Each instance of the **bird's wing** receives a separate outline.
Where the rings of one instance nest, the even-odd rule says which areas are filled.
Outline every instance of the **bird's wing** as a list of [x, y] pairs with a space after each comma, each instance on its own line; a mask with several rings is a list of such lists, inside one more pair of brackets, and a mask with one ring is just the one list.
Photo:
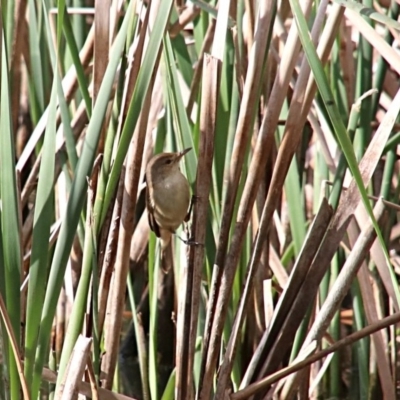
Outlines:
[[149, 225], [152, 231], [154, 231], [157, 237], [160, 237], [160, 230], [159, 226], [156, 221], [154, 215], [154, 205], [151, 199], [151, 197], [149, 193], [149, 189], [147, 186], [146, 195], [146, 205], [148, 213], [148, 219]]

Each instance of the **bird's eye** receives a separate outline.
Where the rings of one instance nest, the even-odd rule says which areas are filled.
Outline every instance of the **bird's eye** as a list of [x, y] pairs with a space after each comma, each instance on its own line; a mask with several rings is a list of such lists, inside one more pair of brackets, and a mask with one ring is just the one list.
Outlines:
[[167, 164], [171, 164], [172, 163], [172, 159], [167, 159], [165, 163]]

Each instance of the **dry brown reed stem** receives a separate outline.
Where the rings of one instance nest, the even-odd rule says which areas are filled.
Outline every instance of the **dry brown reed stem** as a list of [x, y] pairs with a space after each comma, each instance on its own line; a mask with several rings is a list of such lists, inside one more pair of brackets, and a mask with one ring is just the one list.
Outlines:
[[[328, 296], [320, 309], [304, 342], [303, 349], [314, 340], [320, 340], [328, 327], [335, 313], [340, 307], [343, 299], [349, 290], [352, 282], [366, 257], [373, 242], [376, 238], [376, 233], [370, 219], [364, 227], [357, 239], [352, 250], [347, 259], [333, 285], [330, 289]], [[374, 214], [377, 221], [381, 219], [385, 210], [384, 202], [380, 199], [376, 205], [374, 210]]]
[[[315, 340], [317, 341], [321, 340], [336, 312], [340, 309], [343, 299], [348, 292], [355, 277], [376, 237], [376, 233], [371, 221], [368, 220], [357, 240], [351, 252], [329, 292], [328, 296], [316, 316], [312, 326], [302, 346], [302, 351]], [[291, 376], [291, 378], [286, 382], [283, 395], [290, 396], [296, 388], [300, 381], [307, 378], [301, 374]], [[374, 211], [375, 218], [379, 221], [382, 217], [385, 210], [385, 204], [379, 199]]]
[[200, 398], [205, 400], [209, 398], [219, 348], [220, 337], [216, 338], [211, 342], [211, 332], [214, 321], [215, 310], [228, 242], [235, 200], [244, 160], [246, 145], [248, 143], [253, 124], [254, 115], [257, 108], [260, 86], [262, 80], [264, 63], [268, 46], [270, 26], [274, 12], [275, 2], [262, 2], [260, 6], [255, 41], [250, 56], [249, 65], [244, 88], [235, 137], [230, 169], [225, 176], [227, 184], [226, 199], [224, 205], [217, 253], [213, 271], [212, 284], [207, 314], [202, 356], [202, 364], [199, 383]]
[[200, 12], [200, 8], [195, 5], [191, 4], [187, 6], [186, 6], [184, 10], [181, 12], [179, 14], [178, 20], [170, 27], [169, 32], [171, 38], [175, 38], [179, 33], [179, 32], [183, 30], [187, 24], [194, 20], [199, 14]]
[[193, 212], [193, 221], [191, 237], [200, 245], [189, 246], [188, 264], [184, 273], [184, 286], [186, 290], [180, 292], [180, 310], [177, 329], [176, 376], [176, 398], [182, 400], [193, 398], [192, 385], [193, 367], [200, 297], [201, 282], [204, 258], [204, 248], [206, 229], [206, 222], [208, 213], [208, 202], [211, 185], [211, 174], [214, 149], [214, 143], [219, 87], [221, 60], [215, 57], [206, 54], [204, 60], [202, 86], [202, 107], [200, 117], [200, 131], [199, 158], [196, 179], [195, 200]]
[[134, 274], [139, 268], [143, 268], [142, 263], [143, 257], [145, 253], [149, 239], [150, 232], [150, 228], [148, 222], [147, 210], [145, 210], [139, 220], [135, 228], [132, 239], [130, 253], [131, 269]]
[[[371, 249], [371, 257], [375, 264], [382, 281], [382, 283], [389, 297], [392, 302], [392, 305], [395, 311], [400, 311], [399, 302], [398, 304], [395, 286], [396, 284], [391, 277], [391, 271], [387, 267], [384, 253], [382, 248], [378, 242], [375, 242]], [[385, 205], [388, 206], [387, 202], [384, 201]]]
[[[270, 187], [265, 205], [261, 222], [252, 259], [252, 263], [258, 263], [262, 249], [262, 242], [267, 237], [270, 226], [270, 222], [277, 203], [289, 164], [301, 137], [299, 127], [303, 126], [305, 122], [305, 117], [299, 121], [300, 111], [304, 103], [304, 91], [309, 75], [310, 70], [306, 60], [304, 60], [298, 78], [292, 100], [283, 140], [278, 155]], [[232, 283], [233, 271], [229, 271], [229, 275], [226, 275], [226, 280], [221, 283], [225, 286], [224, 290], [229, 291]], [[228, 255], [229, 265], [237, 265], [237, 256], [232, 251], [232, 255]], [[322, 16], [325, 12], [326, 2], [321, 4], [318, 13]], [[309, 93], [308, 104], [309, 109], [314, 93]], [[313, 31], [319, 31], [319, 27], [317, 23], [313, 28]], [[330, 48], [331, 42], [324, 45]], [[322, 24], [322, 17], [317, 18]], [[238, 247], [236, 242], [232, 248]], [[241, 206], [239, 209], [239, 216], [241, 213]], [[278, 122], [275, 116], [275, 124]], [[236, 238], [234, 233], [233, 240]], [[315, 34], [313, 39], [316, 40]], [[239, 231], [237, 236], [239, 239]], [[275, 126], [270, 128], [275, 129]], [[243, 207], [244, 211], [247, 208]]]
[[[101, 400], [137, 400], [137, 399], [120, 394], [98, 387], [98, 391]], [[81, 394], [89, 398], [93, 395], [91, 385], [87, 382], [80, 381], [78, 386], [77, 391]], [[42, 379], [49, 382], [54, 383], [57, 381], [57, 376], [54, 371], [44, 368], [42, 372]]]
[[[92, 400], [98, 400], [100, 399], [99, 395], [99, 391], [98, 384], [94, 370], [93, 362], [91, 358], [89, 356], [87, 364], [87, 374], [89, 378], [91, 393]], [[78, 383], [77, 387], [77, 391], [78, 391], [79, 385]]]
[[108, 300], [109, 320], [105, 332], [105, 343], [106, 353], [102, 360], [102, 369], [105, 373], [106, 377], [103, 381], [103, 387], [107, 388], [111, 388], [113, 382], [117, 359], [119, 346], [119, 335], [122, 323], [122, 313], [124, 308], [126, 284], [129, 267], [130, 245], [134, 228], [134, 220], [139, 181], [140, 177], [144, 144], [147, 130], [148, 118], [151, 106], [152, 90], [158, 68], [159, 59], [161, 52], [158, 56], [137, 126], [134, 132], [126, 160], [126, 171], [124, 181], [124, 188], [117, 250], [116, 257], [112, 293]]
[[256, 17], [255, 13], [254, 4], [253, 2], [249, 0], [245, 0], [245, 4], [246, 14], [245, 16], [247, 20], [247, 28], [244, 32], [243, 34], [245, 39], [248, 51], [247, 53], [250, 54], [253, 45], [255, 40], [254, 36], [255, 28], [255, 21]]
[[324, 358], [330, 354], [335, 352], [349, 345], [382, 329], [384, 329], [399, 322], [400, 320], [400, 312], [383, 319], [356, 332], [338, 341], [331, 346], [310, 356], [299, 362], [295, 362], [291, 365], [258, 381], [243, 389], [231, 394], [228, 398], [231, 400], [242, 400], [247, 399], [259, 392], [264, 390], [281, 379], [310, 365], [315, 362]]
[[[376, 33], [363, 19], [353, 13], [349, 13], [346, 11], [345, 15], [347, 16], [348, 22], [366, 38], [374, 48], [391, 66], [399, 75], [400, 73], [400, 57], [393, 48], [384, 41], [381, 36]], [[398, 310], [399, 308], [393, 286], [392, 281], [389, 277], [388, 270], [385, 266], [385, 262], [377, 262], [376, 264], [379, 272], [383, 279], [382, 280], [385, 287], [394, 302], [394, 307]], [[379, 259], [383, 259], [382, 251], [378, 249], [371, 254], [373, 255], [379, 253]]]
[[27, 1], [23, 0], [16, 0], [14, 7], [14, 26], [13, 37], [10, 60], [10, 69], [12, 88], [10, 95], [12, 96], [11, 100], [12, 124], [14, 133], [16, 133], [18, 125], [18, 118], [20, 109], [22, 72], [21, 65], [21, 58], [23, 53], [23, 49], [27, 47], [27, 36], [22, 32], [26, 31], [27, 25], [25, 17], [26, 11]]
[[[372, 335], [372, 341], [373, 347], [372, 354], [374, 358], [371, 360], [372, 364], [372, 370], [375, 369], [380, 381], [384, 398], [390, 400], [395, 400], [399, 397], [396, 396], [396, 376], [392, 372], [390, 357], [390, 347], [396, 347], [395, 341], [390, 343], [388, 340], [388, 332], [382, 331]], [[375, 280], [372, 278], [365, 260], [358, 274], [358, 278], [367, 322], [371, 324], [380, 320], [388, 312], [383, 310], [384, 306], [381, 302], [382, 298], [380, 288]]]
[[[114, 270], [115, 255], [117, 251], [117, 245], [122, 204], [122, 197], [124, 193], [124, 189], [125, 173], [121, 175], [118, 190], [117, 200], [115, 204], [111, 222], [114, 226], [110, 232], [105, 253], [106, 257], [104, 260], [104, 265], [102, 271], [100, 288], [102, 288], [99, 294], [99, 328], [101, 333], [104, 325], [105, 314], [106, 310], [112, 271]], [[121, 106], [122, 110], [122, 116], [119, 120], [118, 132], [117, 135], [119, 136], [128, 111], [129, 106], [133, 93], [139, 71], [142, 58], [150, 13], [150, 8], [148, 6], [141, 29], [133, 60], [130, 61], [127, 73], [127, 79]], [[107, 230], [107, 224], [102, 228]]]
[[[319, 210], [312, 224], [303, 246], [285, 289], [284, 293], [280, 296], [278, 305], [276, 306], [270, 326], [275, 328], [273, 333], [271, 330], [266, 331], [264, 336], [269, 338], [279, 336], [279, 326], [283, 324], [284, 319], [294, 300], [293, 297], [308, 271], [309, 266], [313, 257], [318, 249], [319, 241], [330, 221], [332, 214], [332, 210], [324, 198]], [[219, 373], [216, 396], [221, 395], [225, 392], [232, 369], [233, 363], [236, 353], [237, 342], [244, 318], [244, 314], [246, 310], [258, 266], [250, 259], [247, 271], [245, 287], [241, 296], [232, 331], [225, 353], [223, 362], [220, 368]], [[256, 364], [256, 358], [250, 362], [249, 368]]]
[[340, 30], [341, 30], [339, 35], [340, 39], [340, 48], [339, 52], [340, 62], [342, 66], [343, 75], [343, 79], [345, 87], [346, 93], [347, 104], [352, 104], [354, 100], [354, 91], [356, 79], [355, 78], [354, 60], [353, 53], [354, 49], [352, 43], [352, 27], [345, 23], [342, 23]]
[[[279, 152], [270, 188], [264, 210], [252, 258], [251, 263], [258, 264], [261, 254], [263, 246], [263, 240], [266, 238], [273, 212], [276, 206], [286, 173], [300, 137], [299, 132], [299, 126], [304, 126], [299, 121], [293, 122], [293, 130], [287, 128], [284, 139]], [[233, 281], [234, 274], [239, 254], [235, 249], [240, 248], [241, 236], [243, 235], [237, 227], [233, 237], [231, 249], [234, 249], [228, 255], [226, 264], [231, 266], [232, 271], [226, 269], [221, 285], [220, 293], [225, 293], [226, 300], [229, 296]], [[297, 120], [299, 113], [294, 107], [302, 105], [302, 94], [309, 75], [309, 70], [304, 64], [302, 68], [303, 73], [300, 75], [296, 86], [297, 90], [294, 94], [289, 115], [293, 120]], [[320, 6], [319, 13], [324, 14], [324, 8]], [[222, 301], [218, 304], [217, 309], [221, 310]], [[242, 206], [241, 204], [238, 215], [240, 218]], [[248, 207], [249, 206], [243, 208], [245, 214]], [[277, 123], [277, 119], [275, 115], [275, 124]], [[221, 320], [220, 314], [217, 320]], [[244, 192], [249, 193], [245, 188]], [[287, 123], [289, 126], [290, 119]], [[248, 221], [249, 216], [246, 216]]]
[[[367, 258], [364, 258], [362, 265], [358, 273], [358, 278], [367, 321], [370, 325], [381, 319], [384, 315], [381, 293], [381, 289], [378, 285], [376, 280], [372, 278], [366, 262]], [[396, 379], [392, 372], [390, 364], [389, 353], [388, 349], [391, 347], [388, 341], [388, 336], [383, 330], [372, 335], [372, 340], [374, 345], [376, 365], [384, 396], [384, 399], [396, 400], [395, 389], [395, 385]], [[353, 248], [357, 239], [359, 231], [359, 226], [365, 226], [368, 222], [368, 215], [364, 209], [358, 208], [356, 214], [357, 223], [352, 220], [349, 231], [349, 236], [350, 242]], [[381, 222], [382, 229], [387, 219]]]
[[[294, 68], [298, 60], [298, 56], [300, 49], [300, 42], [296, 27], [293, 23], [288, 38], [284, 48], [280, 66], [277, 72], [271, 94], [267, 105], [254, 152], [240, 204], [237, 218], [237, 222], [241, 222], [235, 228], [232, 241], [235, 241], [236, 246], [231, 248], [227, 256], [226, 268], [232, 268], [233, 276], [236, 269], [236, 260], [240, 253], [241, 244], [243, 240], [248, 223], [250, 219], [253, 206], [266, 164], [270, 156], [274, 141], [274, 132], [278, 123], [281, 108], [286, 96], [287, 91]], [[218, 393], [223, 393], [229, 375], [232, 361], [234, 357], [237, 334], [233, 330], [230, 342], [231, 346], [227, 352], [224, 359], [224, 374], [220, 374], [220, 378], [218, 384]], [[243, 304], [241, 310], [237, 315], [238, 321], [235, 322], [236, 329], [239, 329], [247, 301], [246, 297], [242, 297]], [[303, 2], [304, 12], [308, 16], [312, 1]], [[248, 282], [249, 285], [247, 295], [249, 295], [252, 283]]]
[[61, 383], [56, 391], [54, 399], [58, 400], [74, 400], [78, 391], [78, 388], [83, 376], [89, 355], [92, 339], [80, 335], [77, 340], [72, 352]]
[[[105, 332], [107, 349], [109, 353], [103, 358], [102, 369], [107, 372], [107, 377], [104, 382], [107, 387], [111, 387], [112, 382], [116, 365], [119, 336], [122, 320], [122, 313], [124, 301], [124, 296], [129, 265], [130, 242], [132, 238], [136, 201], [141, 170], [142, 159], [144, 144], [146, 138], [148, 115], [151, 104], [151, 96], [158, 64], [157, 61], [152, 78], [139, 120], [138, 125], [133, 137], [136, 138], [132, 141], [127, 158], [126, 172], [124, 180], [125, 189], [123, 193], [122, 207], [114, 277], [113, 281], [114, 295], [109, 301], [108, 306], [113, 314], [107, 322], [107, 327], [112, 327], [112, 331]], [[122, 130], [122, 123], [125, 119], [129, 105], [129, 100], [132, 96], [140, 66], [144, 45], [148, 23], [152, 7], [148, 7], [145, 17], [134, 59], [132, 64], [129, 68], [127, 86], [125, 90], [122, 108], [122, 113], [123, 117], [120, 122], [119, 130]]]
[[119, 181], [116, 198], [112, 212], [107, 213], [106, 219], [103, 224], [103, 228], [108, 234], [103, 257], [103, 262], [98, 264], [101, 266], [98, 299], [98, 326], [99, 336], [103, 335], [102, 334], [105, 321], [106, 312], [112, 274], [114, 267], [116, 253], [117, 249], [119, 226], [122, 204], [122, 200], [124, 188], [124, 184], [125, 168], [121, 173], [121, 177]]
[[332, 208], [328, 205], [327, 200], [323, 198], [317, 213], [306, 237], [302, 248], [284, 291], [281, 295], [273, 313], [272, 319], [267, 330], [265, 332], [256, 352], [250, 362], [246, 375], [241, 384], [241, 388], [250, 383], [254, 372], [263, 357], [265, 358], [266, 349], [269, 349], [279, 336], [283, 325], [290, 310], [296, 300], [296, 294], [300, 288], [308, 273], [312, 260], [317, 252], [321, 240], [331, 220], [333, 212]]
[[[374, 357], [371, 361], [373, 364], [372, 369], [376, 368], [382, 389], [384, 399], [392, 400], [396, 400], [396, 381], [392, 373], [390, 365], [388, 350], [392, 345], [388, 343], [386, 332], [377, 332], [371, 336], [373, 347]], [[367, 322], [370, 324], [380, 320], [382, 315], [379, 302], [375, 295], [376, 291], [376, 285], [370, 276], [370, 272], [365, 262], [364, 265], [360, 269], [358, 275], [358, 279]]]
[[199, 55], [198, 61], [194, 70], [193, 78], [191, 82], [190, 93], [187, 106], [186, 107], [187, 114], [190, 116], [195, 102], [197, 97], [201, 79], [202, 72], [204, 61], [204, 56], [206, 52], [210, 49], [214, 35], [216, 23], [215, 19], [212, 19], [207, 29]]
[[[109, 61], [110, 39], [110, 7], [113, 0], [96, 0], [94, 6], [95, 6], [94, 25], [95, 32], [93, 62], [93, 98], [92, 103], [95, 104], [97, 99], [98, 93]], [[98, 146], [98, 152], [103, 154], [106, 133], [107, 119], [102, 126]]]
[[127, 75], [129, 78], [127, 81], [127, 85], [124, 90], [122, 105], [122, 118], [120, 118], [118, 130], [119, 134], [121, 132], [123, 123], [125, 120], [128, 112], [130, 101], [133, 95], [134, 90], [139, 72], [146, 38], [150, 15], [150, 11], [151, 7], [149, 6], [146, 11], [144, 19], [140, 30], [140, 34], [137, 46], [134, 50], [134, 54], [128, 53], [128, 60], [129, 66], [127, 71]]
[[[187, 263], [182, 269], [178, 294], [178, 304], [176, 328], [176, 346], [175, 359], [176, 369], [175, 392], [175, 398], [178, 400], [186, 399], [191, 400], [193, 396], [191, 388], [191, 377], [188, 373], [192, 366], [192, 360], [189, 360], [190, 343], [189, 334], [190, 336], [191, 306], [191, 291], [193, 287], [193, 277], [194, 273], [191, 269], [191, 255], [193, 251], [189, 250], [189, 253]], [[193, 224], [195, 218], [193, 215]]]
[[95, 4], [94, 29], [95, 28], [94, 48], [93, 61], [93, 103], [96, 102], [98, 94], [108, 63], [109, 58], [110, 22], [110, 12], [111, 0], [97, 0]]
[[[146, 338], [147, 336], [144, 327], [142, 318], [142, 314], [139, 312], [137, 315], [137, 338], [136, 338], [138, 349], [138, 356], [140, 368], [141, 384], [142, 384], [143, 400], [150, 400], [151, 398], [149, 385], [148, 372], [148, 365], [147, 342]], [[147, 217], [146, 222], [147, 224]]]
[[[188, 265], [184, 272], [183, 283], [179, 298], [180, 304], [178, 316], [178, 325], [177, 329], [178, 335], [176, 356], [177, 374], [175, 394], [177, 399], [193, 399], [192, 381], [195, 346], [197, 331], [197, 324], [200, 300], [201, 281], [204, 258], [204, 248], [207, 216], [208, 212], [208, 200], [210, 192], [212, 163], [214, 151], [214, 144], [221, 64], [225, 48], [225, 40], [229, 16], [230, 0], [219, 4], [212, 52], [212, 56], [202, 54], [203, 63], [202, 96], [202, 105], [200, 117], [200, 135], [199, 158], [196, 180], [196, 200], [194, 206], [192, 236], [196, 242], [202, 244], [189, 248]], [[208, 34], [214, 33], [214, 22], [208, 29]]]
[[[343, 194], [337, 211], [322, 241], [318, 252], [314, 259], [306, 280], [297, 294], [297, 300], [294, 304], [287, 317], [287, 321], [281, 331], [281, 336], [278, 344], [274, 345], [271, 349], [265, 349], [268, 353], [268, 357], [263, 366], [258, 370], [258, 378], [274, 371], [277, 367], [281, 359], [281, 355], [290, 343], [293, 337], [295, 330], [301, 321], [302, 315], [302, 310], [307, 309], [314, 299], [320, 283], [328, 267], [333, 256], [337, 249], [350, 221], [350, 219], [360, 201], [360, 193], [354, 179], [353, 179], [348, 190]], [[393, 123], [400, 108], [400, 91], [397, 95], [385, 117], [385, 119], [370, 143], [368, 148], [364, 156], [359, 165], [359, 169], [361, 173], [364, 185], [368, 184], [379, 160]]]

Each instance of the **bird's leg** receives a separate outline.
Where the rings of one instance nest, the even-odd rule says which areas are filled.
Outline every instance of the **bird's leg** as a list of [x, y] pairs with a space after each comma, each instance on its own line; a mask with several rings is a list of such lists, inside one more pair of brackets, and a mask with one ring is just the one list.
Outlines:
[[191, 216], [192, 211], [194, 203], [201, 197], [193, 194], [191, 198], [191, 203], [190, 201], [189, 209], [186, 216], [184, 220], [184, 222], [188, 222]]
[[[191, 245], [204, 246], [204, 244], [194, 241], [194, 238], [189, 236], [189, 229], [188, 224], [184, 224], [185, 228], [185, 232], [188, 239], [184, 240], [180, 238], [185, 244], [191, 246]], [[188, 212], [184, 220], [187, 223], [191, 217], [193, 206], [200, 198], [201, 197], [194, 194], [193, 193], [191, 200]]]

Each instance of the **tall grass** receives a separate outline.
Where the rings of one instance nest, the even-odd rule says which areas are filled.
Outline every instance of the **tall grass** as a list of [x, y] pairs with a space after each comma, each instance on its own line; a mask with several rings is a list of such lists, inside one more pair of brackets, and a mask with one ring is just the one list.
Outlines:
[[[399, 169], [397, 152], [400, 108], [397, 3], [341, 0], [189, 2], [169, 0], [125, 3], [103, 0], [90, 4], [30, 0], [26, 2], [1, 2], [0, 191], [0, 399], [74, 398], [74, 391], [92, 398], [145, 399], [345, 398], [395, 398], [398, 394], [397, 345], [400, 314], [398, 223]], [[193, 147], [180, 166], [190, 183], [194, 201], [191, 222], [178, 231], [172, 242], [173, 268], [163, 269], [158, 241], [148, 226], [144, 200], [146, 163], [154, 153], [180, 150]], [[197, 245], [186, 245], [177, 236], [191, 238]]]

